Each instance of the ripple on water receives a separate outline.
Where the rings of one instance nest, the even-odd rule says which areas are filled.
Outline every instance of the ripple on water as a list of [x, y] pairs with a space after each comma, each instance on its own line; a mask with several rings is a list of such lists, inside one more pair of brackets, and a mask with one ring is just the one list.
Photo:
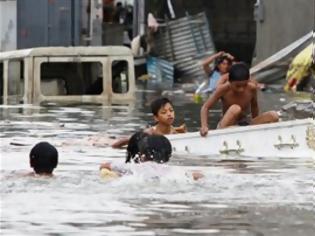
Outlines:
[[[313, 202], [314, 198], [313, 188], [314, 176], [313, 162], [309, 160], [283, 159], [244, 158], [237, 160], [233, 157], [223, 160], [218, 156], [207, 157], [203, 156], [174, 155], [163, 174], [155, 174], [153, 167], [135, 165], [130, 167], [134, 174], [110, 181], [100, 178], [98, 168], [101, 162], [110, 161], [124, 166], [125, 150], [114, 150], [108, 147], [96, 147], [88, 142], [89, 138], [98, 135], [106, 138], [107, 134], [127, 135], [151, 122], [151, 117], [146, 110], [138, 110], [130, 112], [124, 108], [107, 108], [89, 106], [74, 108], [52, 106], [33, 110], [42, 112], [29, 117], [25, 116], [23, 120], [16, 114], [0, 121], [0, 125], [5, 131], [0, 133], [1, 141], [1, 230], [3, 234], [20, 235], [52, 234], [131, 235], [285, 235], [313, 235], [315, 231]], [[22, 177], [29, 172], [28, 154], [32, 146], [38, 141], [48, 141], [56, 145], [59, 152], [59, 164], [54, 178]], [[193, 181], [190, 175], [192, 171], [200, 171], [206, 176], [199, 181]], [[184, 110], [187, 116], [196, 117], [195, 113], [190, 115], [190, 110]], [[193, 125], [196, 119], [185, 119]], [[196, 111], [200, 107], [194, 107], [191, 111]], [[178, 109], [184, 109], [181, 103]], [[9, 109], [0, 106], [2, 110]], [[193, 128], [197, 129], [198, 123]], [[14, 142], [21, 145], [13, 145]]]

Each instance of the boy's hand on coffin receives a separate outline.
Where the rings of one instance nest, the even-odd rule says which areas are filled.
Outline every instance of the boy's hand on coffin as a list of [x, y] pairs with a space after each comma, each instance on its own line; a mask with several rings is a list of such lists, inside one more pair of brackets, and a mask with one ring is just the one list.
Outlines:
[[200, 130], [200, 135], [202, 136], [206, 136], [208, 132], [208, 127], [201, 127]]

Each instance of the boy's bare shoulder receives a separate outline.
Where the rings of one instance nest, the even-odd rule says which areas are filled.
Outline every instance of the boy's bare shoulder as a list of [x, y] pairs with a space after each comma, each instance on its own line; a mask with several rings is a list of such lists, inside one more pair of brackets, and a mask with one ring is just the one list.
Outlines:
[[256, 80], [250, 79], [248, 83], [248, 88], [249, 86], [250, 90], [255, 91], [257, 91], [258, 87], [258, 82]]

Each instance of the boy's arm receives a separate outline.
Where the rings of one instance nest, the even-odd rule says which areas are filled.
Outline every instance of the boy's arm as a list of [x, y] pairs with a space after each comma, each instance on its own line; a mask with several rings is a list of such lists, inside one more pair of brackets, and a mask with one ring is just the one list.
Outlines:
[[211, 72], [211, 67], [210, 69], [209, 64], [213, 62], [214, 60], [224, 54], [224, 52], [222, 51], [219, 52], [205, 59], [202, 63], [203, 68], [206, 74], [209, 75]]
[[111, 146], [113, 147], [111, 148], [120, 148], [126, 145], [128, 145], [130, 137], [123, 137], [125, 138], [121, 138], [113, 143]]
[[182, 125], [178, 127], [174, 127], [175, 131], [178, 133], [186, 133], [187, 132], [187, 128], [185, 123], [182, 124]]
[[226, 89], [227, 84], [224, 84], [224, 85], [217, 87], [217, 88], [214, 92], [203, 105], [200, 112], [201, 122], [201, 127], [200, 132], [201, 136], [206, 136], [208, 132], [208, 112], [211, 107], [217, 102], [224, 93], [224, 92]]
[[257, 89], [255, 88], [253, 92], [253, 96], [251, 102], [251, 110], [252, 118], [254, 118], [258, 116], [259, 115], [259, 111], [257, 97]]
[[100, 176], [104, 179], [111, 179], [120, 177], [120, 173], [114, 170], [113, 169], [111, 163], [107, 162], [106, 163], [102, 163], [100, 166]]
[[[111, 146], [113, 147], [111, 148], [120, 148], [126, 145], [128, 145], [129, 141], [131, 137], [124, 137], [122, 138], [121, 138], [113, 143]], [[154, 134], [153, 129], [152, 131], [152, 127], [146, 129], [142, 132], [144, 132], [150, 135]]]
[[195, 172], [192, 172], [192, 176], [193, 180], [197, 181], [198, 180], [204, 177], [204, 176], [201, 172], [197, 171], [193, 171]]
[[100, 169], [105, 169], [112, 170], [111, 165], [111, 163], [109, 162], [104, 162], [103, 164], [102, 162], [99, 169], [102, 170]]

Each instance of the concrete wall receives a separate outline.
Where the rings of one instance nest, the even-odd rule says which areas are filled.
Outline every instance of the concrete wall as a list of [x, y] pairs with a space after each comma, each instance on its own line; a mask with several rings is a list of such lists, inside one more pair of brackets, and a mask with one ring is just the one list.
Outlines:
[[251, 63], [252, 58], [255, 47], [256, 35], [256, 26], [253, 15], [254, 9], [254, 0], [203, 0], [204, 9], [207, 13], [210, 22], [210, 26], [215, 44], [218, 51], [224, 50], [232, 54], [239, 60]]
[[270, 56], [299, 38], [311, 31], [314, 27], [315, 15], [314, 0], [260, 0], [260, 8], [256, 11], [260, 14], [260, 19], [257, 19], [257, 30], [256, 55], [255, 64]]
[[15, 50], [17, 46], [17, 41], [16, 43], [17, 35], [17, 14], [16, 9], [17, 9], [15, 0], [0, 0], [0, 52], [2, 51]]

